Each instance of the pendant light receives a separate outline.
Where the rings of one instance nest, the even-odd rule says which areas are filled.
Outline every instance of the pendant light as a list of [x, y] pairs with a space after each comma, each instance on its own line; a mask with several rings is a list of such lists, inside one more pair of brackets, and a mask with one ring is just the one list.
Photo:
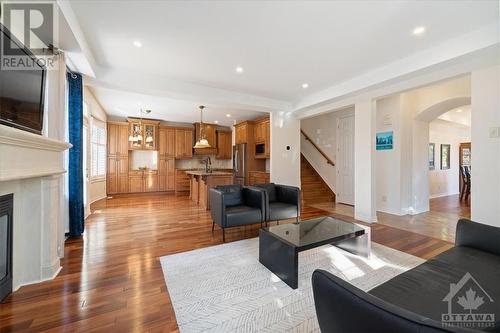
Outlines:
[[[138, 129], [137, 131], [133, 126], [133, 133], [129, 134], [128, 141], [137, 144], [140, 142], [142, 143], [143, 137], [141, 133], [142, 125], [142, 117], [143, 113], [148, 114], [152, 111], [150, 110], [144, 110], [140, 109], [140, 119]], [[146, 142], [152, 142], [153, 140], [152, 136], [150, 136], [146, 138]]]
[[196, 143], [194, 147], [195, 149], [206, 148], [211, 148], [210, 144], [209, 144], [207, 138], [206, 140], [205, 134], [203, 120], [203, 109], [206, 107], [202, 105], [200, 107], [199, 105], [200, 113], [200, 134], [199, 139]]

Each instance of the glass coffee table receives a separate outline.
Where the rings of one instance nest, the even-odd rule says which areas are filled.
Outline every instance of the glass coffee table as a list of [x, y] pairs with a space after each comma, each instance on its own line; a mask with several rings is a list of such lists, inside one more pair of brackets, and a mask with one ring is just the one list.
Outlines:
[[318, 247], [323, 245], [330, 244], [352, 253], [366, 257], [370, 256], [370, 235], [364, 228], [356, 224], [329, 217], [322, 217], [303, 221], [299, 223], [277, 225], [259, 229], [259, 261], [282, 280], [295, 290], [298, 286], [298, 253], [307, 250]]

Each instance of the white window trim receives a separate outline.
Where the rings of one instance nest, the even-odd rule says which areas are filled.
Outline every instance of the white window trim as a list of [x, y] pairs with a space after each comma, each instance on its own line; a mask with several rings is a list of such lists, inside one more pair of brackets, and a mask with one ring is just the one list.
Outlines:
[[[92, 183], [106, 181], [107, 165], [107, 134], [106, 123], [101, 121], [98, 119], [90, 116], [91, 121], [91, 125], [90, 127], [91, 131], [90, 136], [90, 147], [91, 151], [90, 158], [91, 159], [90, 164], [90, 182]], [[95, 176], [93, 174], [93, 160], [92, 160], [95, 141], [94, 143], [93, 139], [93, 134], [94, 126], [100, 127], [104, 129], [104, 144], [95, 143], [104, 147], [104, 174]]]

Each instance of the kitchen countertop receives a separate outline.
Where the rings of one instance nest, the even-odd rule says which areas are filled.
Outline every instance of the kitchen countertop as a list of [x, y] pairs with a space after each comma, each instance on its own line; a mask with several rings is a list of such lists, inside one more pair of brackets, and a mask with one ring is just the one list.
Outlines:
[[186, 174], [200, 176], [220, 176], [224, 175], [228, 176], [232, 176], [233, 174], [232, 172], [222, 171], [214, 171], [210, 173], [211, 172], [206, 172], [203, 170], [185, 170]]

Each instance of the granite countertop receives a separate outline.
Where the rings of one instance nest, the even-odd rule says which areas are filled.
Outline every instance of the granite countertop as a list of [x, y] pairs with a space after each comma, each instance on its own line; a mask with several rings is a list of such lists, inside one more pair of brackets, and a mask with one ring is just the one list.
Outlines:
[[232, 176], [233, 174], [232, 172], [224, 171], [218, 171], [206, 172], [203, 170], [185, 170], [186, 174], [200, 176], [211, 176], [209, 175], [215, 176], [219, 176], [223, 175]]

